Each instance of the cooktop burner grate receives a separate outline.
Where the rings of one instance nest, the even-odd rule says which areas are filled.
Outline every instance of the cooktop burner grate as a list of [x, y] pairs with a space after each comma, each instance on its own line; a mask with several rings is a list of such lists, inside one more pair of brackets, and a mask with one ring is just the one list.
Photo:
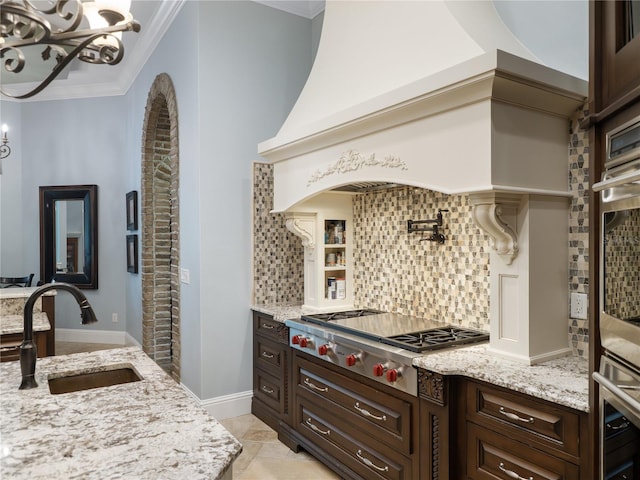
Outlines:
[[322, 323], [334, 320], [340, 320], [371, 315], [383, 313], [382, 311], [370, 309], [356, 309], [358, 310], [343, 311], [337, 312], [321, 313], [310, 315], [303, 315], [303, 319], [310, 321], [315, 321], [318, 323]]
[[489, 340], [489, 334], [485, 332], [451, 326], [432, 329], [428, 330], [397, 335], [385, 338], [381, 338], [380, 342], [396, 346], [418, 353], [443, 348], [460, 345], [483, 342]]

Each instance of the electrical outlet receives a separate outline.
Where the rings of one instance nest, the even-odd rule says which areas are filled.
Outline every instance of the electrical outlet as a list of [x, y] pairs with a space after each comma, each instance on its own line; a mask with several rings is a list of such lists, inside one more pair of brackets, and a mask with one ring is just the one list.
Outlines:
[[112, 313], [112, 322], [114, 323], [118, 323], [118, 314], [116, 313]]
[[588, 299], [587, 294], [577, 293], [571, 293], [570, 310], [570, 314], [571, 318], [582, 319], [587, 319]]

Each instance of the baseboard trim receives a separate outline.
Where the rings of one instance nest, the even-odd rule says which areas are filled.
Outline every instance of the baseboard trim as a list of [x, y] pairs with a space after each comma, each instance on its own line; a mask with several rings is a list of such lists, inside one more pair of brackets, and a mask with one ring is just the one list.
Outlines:
[[87, 330], [74, 329], [56, 328], [55, 330], [56, 340], [60, 341], [69, 342], [96, 343], [110, 344], [122, 346], [125, 345], [125, 336], [126, 332], [120, 331]]
[[195, 401], [207, 411], [210, 415], [218, 420], [222, 420], [227, 418], [231, 418], [251, 413], [251, 403], [253, 395], [252, 390], [224, 396], [203, 400], [201, 400], [183, 384], [180, 384], [184, 391]]

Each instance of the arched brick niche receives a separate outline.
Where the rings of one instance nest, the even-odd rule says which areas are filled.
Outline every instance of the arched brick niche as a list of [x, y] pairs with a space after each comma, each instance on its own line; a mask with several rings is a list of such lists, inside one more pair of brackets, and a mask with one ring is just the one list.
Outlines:
[[179, 167], [178, 112], [174, 88], [170, 77], [164, 73], [157, 76], [148, 95], [143, 129], [141, 202], [142, 226], [141, 270], [142, 274], [143, 350], [178, 382], [180, 378], [180, 355], [179, 210]]

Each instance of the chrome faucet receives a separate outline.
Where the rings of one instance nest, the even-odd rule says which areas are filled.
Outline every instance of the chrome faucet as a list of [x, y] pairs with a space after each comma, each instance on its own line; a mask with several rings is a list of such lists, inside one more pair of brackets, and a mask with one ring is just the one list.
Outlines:
[[35, 302], [41, 295], [50, 290], [65, 290], [72, 294], [80, 306], [82, 322], [83, 325], [87, 324], [96, 323], [97, 319], [91, 306], [85, 296], [76, 286], [65, 283], [50, 283], [40, 287], [32, 293], [25, 304], [24, 311], [24, 340], [20, 347], [20, 363], [22, 375], [22, 381], [19, 389], [30, 389], [38, 386], [35, 380], [35, 370], [37, 354], [35, 345], [33, 341], [33, 310]]

